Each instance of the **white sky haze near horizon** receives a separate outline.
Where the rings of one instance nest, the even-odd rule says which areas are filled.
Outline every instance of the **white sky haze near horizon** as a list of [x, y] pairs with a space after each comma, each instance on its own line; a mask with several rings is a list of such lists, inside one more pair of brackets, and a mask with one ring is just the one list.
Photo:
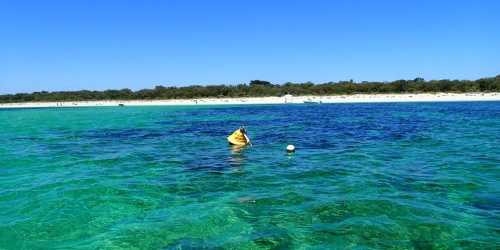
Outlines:
[[252, 80], [265, 80], [274, 84], [311, 82], [318, 84], [352, 79], [356, 82], [369, 81], [390, 81], [420, 77], [429, 80], [451, 79], [472, 80], [500, 75], [500, 1], [494, 0], [415, 1], [405, 0], [316, 0], [312, 1], [290, 0], [209, 0], [166, 0], [162, 1], [76, 0], [72, 1], [58, 0], [1, 0], [0, 5], [0, 94], [30, 93], [41, 91], [107, 90], [128, 88], [133, 90], [152, 89], [158, 85], [169, 86], [210, 85], [248, 83]]

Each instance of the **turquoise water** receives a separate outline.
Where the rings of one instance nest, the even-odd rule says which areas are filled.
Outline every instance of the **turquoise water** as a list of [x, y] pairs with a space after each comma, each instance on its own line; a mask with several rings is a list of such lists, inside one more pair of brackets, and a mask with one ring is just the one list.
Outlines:
[[[455, 103], [384, 103], [362, 104], [281, 105], [150, 107], [119, 107], [0, 109], [1, 142], [0, 155], [0, 249], [189, 249], [198, 248], [241, 249], [497, 249], [500, 245], [500, 102], [459, 102]], [[243, 148], [230, 147], [226, 139], [243, 122], [255, 146]], [[287, 153], [285, 149], [291, 143], [297, 148], [296, 153]]]

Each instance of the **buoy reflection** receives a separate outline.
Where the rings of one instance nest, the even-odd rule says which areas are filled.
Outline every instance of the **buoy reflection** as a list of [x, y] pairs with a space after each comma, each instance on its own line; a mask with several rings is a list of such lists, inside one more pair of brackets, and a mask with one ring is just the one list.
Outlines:
[[245, 157], [243, 153], [246, 147], [242, 146], [235, 145], [231, 145], [230, 148], [230, 154], [231, 152], [229, 159], [230, 164], [233, 165], [237, 166], [242, 165], [245, 159]]

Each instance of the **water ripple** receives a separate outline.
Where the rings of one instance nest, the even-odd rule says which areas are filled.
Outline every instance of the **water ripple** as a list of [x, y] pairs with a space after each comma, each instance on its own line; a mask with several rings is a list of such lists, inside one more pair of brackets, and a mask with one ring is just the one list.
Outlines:
[[[236, 249], [303, 248], [447, 249], [451, 248], [496, 249], [499, 234], [500, 192], [499, 180], [500, 102], [467, 102], [463, 103], [393, 103], [363, 104], [219, 106], [155, 107], [106, 107], [66, 109], [23, 109], [0, 113], [3, 132], [0, 136], [6, 144], [0, 149], [0, 249], [63, 248], [131, 248], [138, 249], [231, 248]], [[229, 146], [225, 138], [244, 122], [255, 146], [242, 148]], [[288, 153], [283, 149], [290, 144], [296, 145], [296, 153]]]

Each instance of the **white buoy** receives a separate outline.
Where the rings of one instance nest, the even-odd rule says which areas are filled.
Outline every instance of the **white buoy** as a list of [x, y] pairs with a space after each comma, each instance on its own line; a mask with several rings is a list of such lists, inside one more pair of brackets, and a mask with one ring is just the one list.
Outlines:
[[288, 145], [286, 149], [288, 152], [294, 152], [295, 151], [295, 147], [292, 145]]

